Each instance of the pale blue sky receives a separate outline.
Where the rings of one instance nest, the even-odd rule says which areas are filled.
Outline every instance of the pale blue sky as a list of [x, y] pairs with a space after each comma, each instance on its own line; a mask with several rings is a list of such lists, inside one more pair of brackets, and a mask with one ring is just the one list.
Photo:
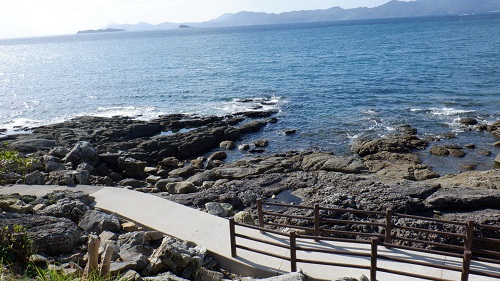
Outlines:
[[344, 8], [365, 7], [374, 7], [390, 1], [388, 0], [0, 0], [0, 38], [7, 38], [64, 34], [72, 34], [79, 30], [101, 28], [111, 23], [136, 23], [142, 21], [157, 24], [163, 22], [198, 22], [213, 19], [225, 13], [234, 13], [240, 11], [252, 11], [280, 13], [295, 10], [324, 9], [336, 6]]

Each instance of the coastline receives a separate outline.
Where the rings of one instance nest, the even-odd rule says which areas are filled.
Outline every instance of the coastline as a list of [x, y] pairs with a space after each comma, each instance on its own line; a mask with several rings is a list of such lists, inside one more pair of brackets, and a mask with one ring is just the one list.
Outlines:
[[[417, 129], [407, 125], [398, 127], [395, 134], [378, 139], [359, 140], [351, 144], [351, 155], [335, 155], [331, 152], [322, 150], [286, 151], [279, 153], [267, 153], [268, 147], [280, 145], [272, 139], [263, 139], [245, 143], [259, 135], [261, 131], [273, 126], [279, 121], [274, 111], [240, 112], [233, 115], [204, 117], [178, 114], [167, 115], [148, 121], [137, 120], [126, 117], [80, 117], [65, 122], [34, 128], [30, 134], [8, 135], [0, 136], [1, 140], [9, 143], [10, 147], [37, 159], [39, 164], [30, 172], [37, 171], [45, 184], [67, 184], [56, 179], [68, 171], [84, 171], [86, 180], [73, 183], [80, 184], [127, 186], [127, 179], [132, 179], [134, 187], [154, 191], [158, 180], [166, 180], [172, 183], [184, 181], [191, 177], [227, 167], [236, 167], [240, 164], [264, 161], [285, 155], [296, 171], [304, 157], [309, 154], [328, 155], [341, 159], [338, 165], [348, 165], [333, 172], [351, 171], [347, 168], [354, 160], [359, 167], [354, 173], [372, 177], [378, 181], [389, 184], [422, 183], [431, 179], [439, 184], [439, 179], [457, 177], [464, 172], [441, 174], [428, 163], [430, 158], [446, 161], [471, 174], [498, 169], [495, 159], [500, 153], [496, 153], [500, 146], [500, 121], [485, 126], [470, 118], [464, 118], [459, 122], [470, 132], [491, 135], [492, 139], [498, 139], [497, 143], [470, 143], [460, 147], [454, 140], [457, 136], [450, 134], [441, 138], [419, 137]], [[490, 169], [478, 169], [474, 162], [478, 155], [489, 160]], [[469, 183], [471, 187], [483, 187], [500, 190], [500, 181], [493, 180], [490, 187], [480, 183]], [[284, 132], [285, 137], [296, 138], [296, 129]], [[74, 150], [86, 150], [89, 156], [80, 156]], [[271, 173], [263, 168], [252, 176]], [[328, 157], [324, 156], [326, 160], [316, 165], [319, 171]], [[225, 178], [218, 174], [215, 179]], [[203, 181], [197, 180], [200, 188]], [[171, 170], [181, 170], [173, 174]]]
[[[400, 126], [397, 134], [384, 138], [356, 142], [351, 147], [352, 155], [337, 155], [322, 151], [291, 151], [274, 154], [263, 154], [275, 140], [262, 139], [249, 143], [242, 142], [245, 136], [252, 136], [278, 121], [274, 112], [261, 111], [224, 116], [198, 117], [178, 114], [165, 116], [149, 121], [134, 120], [126, 117], [103, 118], [99, 117], [81, 117], [66, 122], [34, 128], [31, 134], [9, 135], [3, 138], [11, 147], [37, 160], [32, 162], [26, 177], [11, 174], [10, 184], [21, 183], [32, 185], [78, 185], [111, 186], [143, 192], [215, 215], [229, 217], [242, 210], [257, 218], [256, 198], [309, 206], [318, 204], [335, 208], [374, 211], [392, 210], [397, 213], [422, 216], [454, 221], [472, 219], [478, 224], [500, 226], [500, 170], [472, 171], [441, 176], [429, 166], [422, 163], [418, 154], [439, 151], [451, 159], [457, 158], [462, 150], [475, 150], [472, 146], [466, 147], [448, 146], [418, 137], [416, 129], [410, 126]], [[500, 121], [488, 126], [471, 126], [471, 129], [494, 135], [500, 134]], [[230, 152], [243, 154], [242, 159], [228, 162], [227, 156]], [[299, 215], [300, 209], [289, 209], [283, 212], [289, 215]], [[213, 213], [212, 206], [219, 206], [223, 212]], [[350, 231], [352, 226], [342, 226], [339, 230]], [[500, 238], [500, 234], [488, 233], [489, 237]], [[414, 238], [413, 234], [399, 233], [407, 238]], [[454, 243], [453, 239], [443, 238], [444, 243]], [[419, 234], [420, 239], [428, 239], [425, 235]], [[25, 198], [18, 195], [16, 201]], [[446, 228], [452, 232], [459, 229]], [[418, 221], [411, 226], [420, 226]]]

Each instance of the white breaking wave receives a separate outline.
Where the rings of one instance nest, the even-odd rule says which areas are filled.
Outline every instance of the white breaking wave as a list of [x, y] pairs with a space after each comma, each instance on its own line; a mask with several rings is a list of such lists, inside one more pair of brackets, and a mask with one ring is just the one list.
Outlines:
[[432, 114], [438, 116], [456, 116], [462, 114], [473, 113], [477, 111], [475, 110], [465, 110], [452, 108], [444, 107], [442, 108], [430, 108], [431, 115]]
[[82, 113], [77, 116], [91, 116], [106, 117], [121, 116], [125, 116], [135, 118], [142, 120], [148, 120], [153, 119], [164, 113], [160, 111], [154, 107], [141, 107], [127, 106], [125, 107], [100, 107], [92, 112], [88, 113]]

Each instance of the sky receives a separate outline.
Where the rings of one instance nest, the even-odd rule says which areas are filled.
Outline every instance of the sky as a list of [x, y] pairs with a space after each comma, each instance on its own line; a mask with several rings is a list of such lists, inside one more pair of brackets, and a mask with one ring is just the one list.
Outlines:
[[299, 10], [324, 9], [339, 6], [345, 9], [359, 7], [375, 7], [390, 1], [388, 0], [0, 0], [0, 38], [13, 38], [50, 35], [73, 34], [80, 30], [102, 28], [112, 23], [125, 24], [134, 24], [140, 22], [147, 22], [153, 24], [168, 22], [180, 23], [187, 22], [201, 22], [216, 18], [225, 13], [235, 13], [241, 11], [247, 11], [277, 13]]

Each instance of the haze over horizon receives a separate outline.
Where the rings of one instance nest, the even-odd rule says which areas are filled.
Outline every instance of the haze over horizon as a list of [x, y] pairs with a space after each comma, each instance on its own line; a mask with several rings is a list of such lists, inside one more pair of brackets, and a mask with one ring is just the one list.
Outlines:
[[93, 0], [76, 0], [72, 1], [58, 0], [39, 1], [35, 0], [7, 0], [0, 3], [0, 39], [40, 36], [71, 34], [83, 29], [99, 29], [112, 23], [125, 24], [134, 24], [140, 22], [147, 22], [153, 24], [158, 24], [164, 22], [182, 23], [187, 22], [202, 22], [216, 18], [226, 13], [236, 13], [242, 11], [277, 13], [302, 10], [326, 9], [337, 6], [346, 9], [361, 7], [375, 7], [391, 1], [388, 0], [271, 0], [182, 0], [171, 0], [167, 1], [157, 0], [109, 0], [105, 1]]

